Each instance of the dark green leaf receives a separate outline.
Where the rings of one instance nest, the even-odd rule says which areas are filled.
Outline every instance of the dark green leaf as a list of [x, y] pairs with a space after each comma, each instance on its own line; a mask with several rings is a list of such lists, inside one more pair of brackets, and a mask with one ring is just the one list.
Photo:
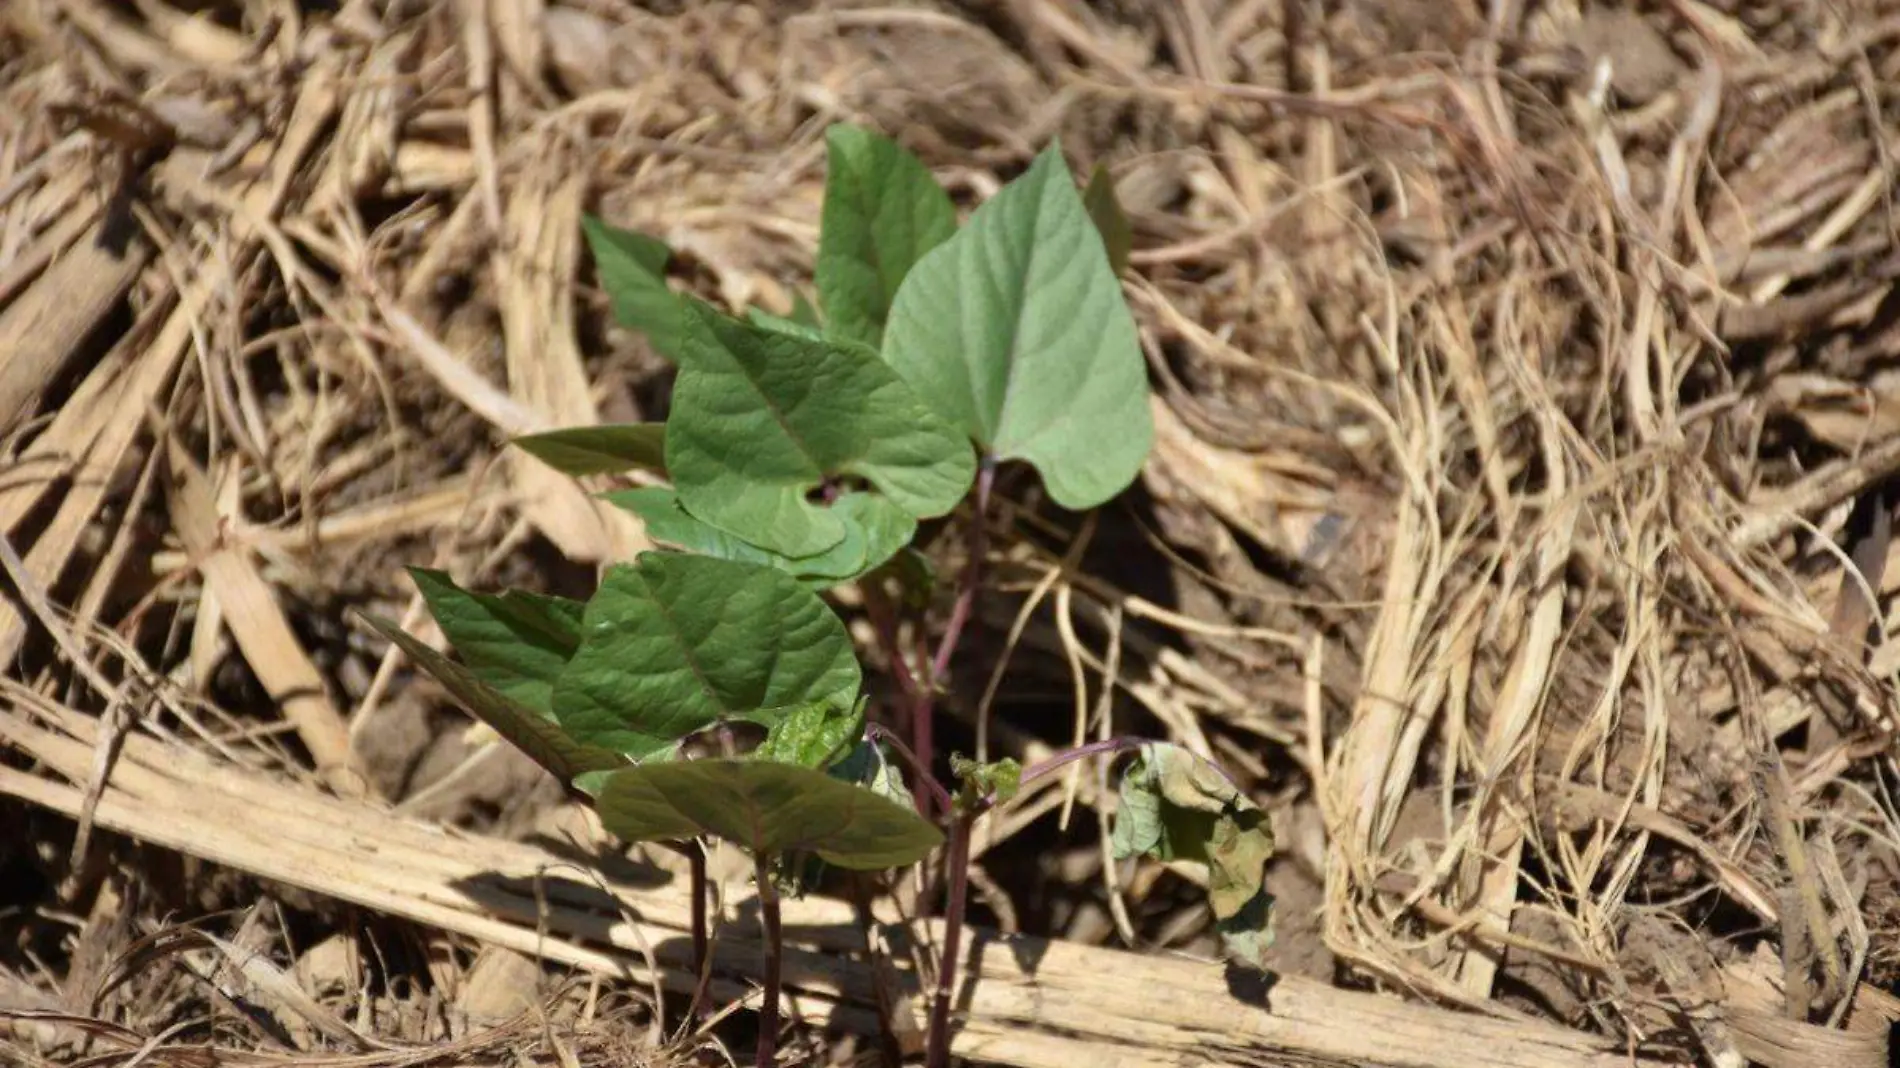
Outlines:
[[858, 127], [838, 123], [827, 130], [828, 168], [815, 275], [830, 334], [878, 347], [892, 301], [909, 270], [919, 258], [951, 236], [958, 225], [954, 204], [923, 164], [896, 142]]
[[1112, 271], [1118, 278], [1125, 269], [1132, 247], [1133, 234], [1132, 225], [1117, 197], [1113, 180], [1106, 167], [1098, 163], [1093, 170], [1083, 196], [1085, 207], [1103, 241]]
[[589, 214], [581, 222], [602, 284], [610, 298], [616, 320], [625, 327], [641, 331], [658, 354], [677, 363], [684, 327], [682, 300], [666, 283], [664, 272], [672, 251], [661, 241], [637, 232], [614, 227]]
[[1154, 440], [1145, 366], [1135, 326], [1104, 246], [1057, 147], [1051, 146], [1031, 167], [975, 212], [968, 225], [917, 263], [894, 301], [884, 347], [886, 357], [918, 392], [998, 458], [1023, 460], [1036, 467], [1056, 502], [1070, 509], [1094, 508], [1129, 486], [1144, 463]]
[[845, 783], [818, 770], [770, 761], [712, 759], [641, 765], [608, 775], [597, 804], [604, 826], [626, 841], [680, 839], [708, 833], [760, 855], [807, 851], [842, 867], [864, 870], [904, 866], [919, 860], [942, 842], [940, 832], [909, 809], [866, 789]]
[[725, 717], [750, 719], [769, 727], [787, 710], [819, 701], [847, 706], [856, 699], [861, 675], [851, 642], [841, 621], [820, 598], [789, 575], [767, 566], [683, 554], [648, 552], [633, 564], [610, 567], [584, 614], [581, 645], [554, 688], [553, 705], [558, 722], [575, 738], [642, 758], [672, 750], [682, 738]]
[[580, 626], [584, 605], [574, 601], [513, 590], [496, 595], [464, 591], [443, 571], [410, 567], [409, 572], [445, 636], [476, 677], [510, 699], [551, 718], [553, 684], [580, 644]]
[[362, 618], [385, 638], [402, 649], [417, 665], [440, 682], [472, 714], [560, 780], [585, 787], [586, 774], [626, 765], [626, 758], [619, 753], [579, 743], [564, 732], [556, 723], [482, 682], [469, 669], [445, 657], [390, 622], [366, 614]]
[[664, 443], [665, 427], [663, 423], [638, 423], [566, 428], [512, 439], [512, 443], [558, 471], [575, 476], [616, 473], [639, 469], [664, 474]]
[[738, 321], [697, 303], [689, 306], [690, 328], [674, 392], [665, 453], [681, 503], [689, 513], [753, 544], [788, 557], [809, 557], [837, 546], [847, 534], [845, 521], [806, 498], [827, 478], [848, 475], [865, 478], [908, 515], [919, 518], [941, 515], [954, 508], [974, 479], [975, 463], [967, 440], [928, 408], [871, 350], [848, 343], [797, 336]]

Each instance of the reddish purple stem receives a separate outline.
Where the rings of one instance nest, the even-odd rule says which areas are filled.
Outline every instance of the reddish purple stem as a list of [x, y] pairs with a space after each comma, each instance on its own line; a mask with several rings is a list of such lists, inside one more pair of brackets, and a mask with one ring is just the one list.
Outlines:
[[1020, 784], [1025, 787], [1036, 780], [1069, 764], [1099, 754], [1111, 754], [1134, 750], [1147, 743], [1145, 739], [1129, 736], [1117, 736], [1059, 752], [1024, 769], [1020, 778]]
[[773, 1068], [776, 1060], [776, 1047], [779, 1025], [779, 1004], [782, 988], [782, 940], [781, 917], [778, 891], [772, 880], [770, 855], [760, 852], [754, 860], [765, 946], [764, 990], [760, 1018], [760, 1032], [755, 1054], [755, 1068]]
[[962, 633], [971, 615], [980, 583], [983, 562], [987, 549], [987, 521], [990, 499], [994, 483], [995, 467], [988, 457], [980, 465], [976, 481], [975, 508], [970, 535], [969, 557], [966, 563], [958, 598], [932, 664], [934, 678], [940, 678], [945, 674]]
[[948, 1068], [950, 1061], [950, 1036], [949, 1017], [955, 992], [955, 981], [959, 963], [961, 935], [966, 904], [972, 830], [977, 812], [958, 813], [952, 823], [947, 864], [949, 870], [943, 946], [939, 962], [935, 995], [931, 1008], [928, 1029], [927, 1068]]
[[995, 474], [994, 461], [986, 456], [980, 463], [975, 486], [975, 505], [969, 537], [969, 554], [949, 621], [930, 665], [930, 676], [920, 688], [912, 708], [911, 722], [912, 742], [919, 763], [927, 769], [934, 764], [934, 705], [937, 693], [945, 683], [950, 662], [970, 618], [981, 583], [983, 562], [987, 549], [987, 521]]

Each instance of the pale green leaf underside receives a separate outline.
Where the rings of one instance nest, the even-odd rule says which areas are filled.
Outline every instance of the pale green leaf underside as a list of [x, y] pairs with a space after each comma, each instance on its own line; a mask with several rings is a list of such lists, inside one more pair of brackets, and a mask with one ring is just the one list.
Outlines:
[[892, 301], [906, 275], [919, 258], [951, 236], [958, 225], [954, 204], [923, 164], [895, 141], [858, 127], [838, 123], [827, 130], [828, 166], [815, 278], [829, 333], [876, 347], [880, 344]]
[[766, 566], [684, 554], [648, 552], [632, 564], [609, 568], [582, 619], [582, 643], [554, 686], [553, 707], [557, 720], [575, 739], [642, 758], [670, 751], [680, 739], [725, 717], [750, 719], [769, 727], [783, 710], [819, 701], [848, 706], [856, 697], [862, 677], [844, 624], [818, 596], [789, 575]]
[[1052, 145], [1026, 172], [977, 210], [963, 229], [916, 264], [896, 297], [885, 336], [884, 355], [915, 389], [998, 458], [1024, 460], [1037, 468], [1055, 501], [1071, 510], [1097, 506], [1129, 486], [1146, 460], [1153, 438], [1145, 365], [1134, 324], [1102, 241], [1058, 149]]
[[665, 426], [662, 422], [572, 427], [518, 437], [511, 442], [554, 469], [573, 476], [618, 473], [633, 470], [649, 470], [664, 475], [664, 446]]
[[792, 558], [760, 548], [692, 516], [680, 504], [674, 491], [659, 486], [607, 493], [604, 499], [641, 517], [651, 538], [706, 556], [769, 565], [792, 574], [815, 588], [824, 589], [856, 578], [883, 564], [909, 543], [916, 528], [916, 521], [881, 495], [857, 493], [844, 495], [828, 509], [845, 524], [845, 536], [838, 544], [812, 557]]
[[703, 834], [717, 836], [759, 855], [808, 851], [831, 863], [852, 869], [878, 869], [905, 866], [923, 858], [943, 840], [940, 832], [909, 809], [866, 789], [843, 782], [820, 771], [787, 763], [745, 760], [694, 760], [626, 768], [607, 777], [597, 804], [605, 828], [627, 841], [683, 839]]
[[868, 349], [848, 343], [804, 337], [735, 320], [695, 301], [686, 308], [690, 326], [672, 401], [666, 445], [666, 461], [682, 504], [693, 516], [773, 552], [795, 558], [812, 556], [838, 545], [846, 536], [845, 522], [806, 498], [826, 477], [863, 477], [906, 514], [919, 518], [942, 515], [953, 509], [974, 479], [975, 460], [964, 436], [925, 405], [895, 372]]
[[621, 767], [628, 761], [619, 753], [577, 742], [552, 720], [483, 682], [469, 668], [445, 657], [388, 621], [365, 614], [362, 618], [381, 635], [403, 650], [415, 663], [444, 686], [472, 714], [561, 781], [570, 782], [587, 773]]

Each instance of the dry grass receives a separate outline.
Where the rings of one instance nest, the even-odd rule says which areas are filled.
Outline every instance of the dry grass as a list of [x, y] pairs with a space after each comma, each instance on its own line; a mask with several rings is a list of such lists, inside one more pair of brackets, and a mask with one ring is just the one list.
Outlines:
[[[1136, 493], [1089, 518], [1056, 511], [1026, 478], [1004, 479], [992, 593], [951, 702], [953, 744], [1027, 756], [1111, 729], [1167, 735], [1234, 768], [1279, 820], [1280, 970], [1436, 1007], [1445, 1036], [1473, 1023], [1557, 1024], [1652, 1063], [1885, 1064], [1886, 988], [1900, 979], [1900, 811], [1896, 811], [1893, 511], [1900, 506], [1900, 234], [1893, 209], [1900, 3], [1674, 0], [1636, 13], [1557, 3], [1465, 5], [1131, 0], [893, 6], [508, 0], [462, 4], [14, 0], [0, 13], [0, 546], [6, 738], [0, 992], [21, 1058], [343, 1063], [588, 1062], [644, 1042], [656, 1060], [685, 1058], [714, 1032], [654, 1040], [646, 987], [622, 981], [544, 1000], [524, 1022], [470, 1027], [446, 1008], [483, 968], [479, 935], [357, 913], [347, 888], [151, 841], [114, 770], [121, 746], [165, 744], [382, 812], [518, 838], [559, 813], [559, 794], [344, 618], [360, 607], [426, 625], [400, 564], [444, 566], [465, 582], [586, 592], [595, 566], [645, 544], [638, 523], [500, 445], [523, 429], [664, 414], [666, 367], [616, 328], [577, 243], [583, 210], [665, 237], [704, 296], [783, 310], [810, 278], [828, 122], [867, 122], [905, 140], [969, 206], [1058, 136], [1076, 165], [1108, 164], [1138, 231], [1130, 291], [1154, 374], [1159, 445]], [[1214, 943], [1189, 870], [1105, 863], [1094, 815], [1113, 795], [1081, 773], [994, 819], [977, 848], [984, 923], [1074, 942], [1207, 956]], [[1005, 1002], [977, 999], [965, 1051], [1017, 1064], [1064, 1062], [1063, 1019], [1027, 1018], [1010, 1046]], [[1351, 1057], [1265, 1026], [1209, 1053], [1233, 1064]], [[318, 954], [358, 954], [346, 983], [310, 977]], [[1132, 1061], [1157, 1056], [1137, 1029], [1112, 1040]], [[850, 1055], [839, 1033], [804, 1048]]]

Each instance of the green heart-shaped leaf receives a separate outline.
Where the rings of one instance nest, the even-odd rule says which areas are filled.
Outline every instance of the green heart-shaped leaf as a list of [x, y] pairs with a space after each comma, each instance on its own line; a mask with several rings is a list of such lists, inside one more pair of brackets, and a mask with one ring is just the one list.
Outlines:
[[829, 333], [876, 347], [880, 344], [892, 301], [910, 268], [926, 253], [956, 232], [957, 220], [954, 204], [923, 164], [896, 142], [856, 126], [837, 124], [827, 130], [828, 165], [815, 278]]
[[810, 557], [836, 546], [846, 536], [845, 522], [806, 498], [828, 477], [864, 477], [903, 512], [918, 518], [942, 515], [954, 508], [974, 479], [975, 460], [964, 436], [927, 407], [873, 351], [850, 343], [802, 336], [736, 320], [698, 302], [689, 302], [687, 337], [674, 390], [666, 443], [666, 460], [682, 504], [693, 516], [788, 558]]
[[628, 761], [620, 753], [580, 743], [568, 735], [553, 720], [480, 680], [469, 668], [452, 661], [388, 621], [365, 614], [360, 618], [403, 651], [421, 668], [440, 682], [466, 709], [558, 779], [585, 787], [586, 774], [624, 766]]
[[661, 422], [573, 427], [513, 438], [512, 443], [558, 471], [575, 476], [616, 473], [632, 470], [648, 470], [664, 475], [664, 446], [665, 426]]
[[965, 228], [917, 262], [897, 295], [885, 334], [884, 355], [912, 386], [995, 457], [1027, 461], [1039, 471], [1054, 500], [1072, 510], [1097, 506], [1127, 487], [1138, 474], [1154, 442], [1145, 366], [1135, 326], [1100, 234], [1091, 220], [1058, 148], [1052, 145], [1028, 170], [975, 212]]
[[787, 763], [751, 760], [694, 760], [629, 767], [605, 777], [597, 806], [605, 828], [627, 841], [673, 840], [711, 834], [760, 855], [807, 851], [841, 867], [864, 870], [900, 867], [921, 859], [942, 842], [942, 833], [907, 807], [813, 769]]
[[582, 643], [554, 686], [553, 707], [558, 722], [576, 739], [643, 759], [666, 752], [686, 736], [726, 717], [747, 718], [770, 727], [785, 710], [820, 701], [848, 707], [857, 695], [862, 675], [843, 623], [819, 597], [788, 574], [767, 566], [683, 554], [650, 552], [607, 571], [582, 620]]

